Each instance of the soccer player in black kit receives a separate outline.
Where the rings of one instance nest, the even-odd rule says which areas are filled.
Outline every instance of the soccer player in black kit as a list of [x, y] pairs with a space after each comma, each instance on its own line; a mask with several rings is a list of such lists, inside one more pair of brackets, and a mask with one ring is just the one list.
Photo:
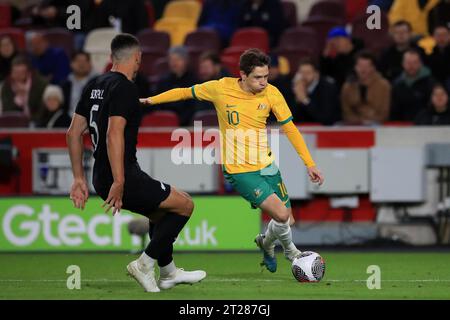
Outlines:
[[[111, 41], [111, 57], [113, 64], [111, 71], [90, 81], [84, 89], [67, 133], [67, 139], [74, 177], [70, 195], [75, 207], [83, 209], [88, 197], [88, 189], [82, 165], [83, 145], [83, 132], [89, 130], [94, 150], [93, 184], [98, 195], [105, 201], [103, 205], [107, 213], [112, 207], [114, 216], [121, 208], [149, 217], [151, 224], [149, 245], [138, 259], [131, 262], [127, 267], [128, 273], [148, 292], [158, 292], [162, 289], [168, 289], [179, 283], [193, 283], [201, 281], [207, 274], [203, 271], [185, 271], [175, 266], [172, 255], [173, 251], [173, 243], [193, 212], [194, 205], [189, 195], [169, 185], [152, 178], [140, 169], [136, 156], [137, 136], [141, 118], [141, 110], [137, 87], [132, 81], [138, 71], [141, 60], [141, 52], [139, 42], [134, 36], [127, 34], [119, 34]], [[160, 279], [156, 281], [154, 273], [156, 261], [160, 269]]]

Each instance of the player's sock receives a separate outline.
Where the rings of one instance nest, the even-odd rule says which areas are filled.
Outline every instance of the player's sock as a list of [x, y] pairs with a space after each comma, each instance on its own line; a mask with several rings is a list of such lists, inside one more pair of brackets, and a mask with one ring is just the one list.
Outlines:
[[160, 266], [160, 277], [163, 278], [167, 278], [171, 275], [172, 275], [177, 271], [176, 266], [174, 262], [174, 260], [173, 259], [170, 263], [164, 266]]
[[154, 268], [156, 260], [147, 255], [144, 251], [139, 258], [137, 260], [139, 269], [143, 271], [141, 272], [147, 273]]
[[189, 219], [189, 217], [176, 214], [169, 212], [163, 216], [159, 222], [155, 225], [152, 236], [152, 239], [145, 250], [146, 254], [156, 260], [158, 260], [158, 265], [163, 266], [168, 265], [172, 260], [173, 244], [186, 223]]
[[275, 222], [272, 218], [268, 224], [263, 241], [263, 245], [267, 252], [272, 256], [274, 255], [274, 252], [275, 242], [277, 238], [273, 230], [273, 223]]
[[285, 252], [285, 256], [290, 260], [291, 260], [300, 252], [293, 243], [292, 240], [292, 235], [290, 226], [289, 221], [285, 223], [281, 223], [274, 221], [273, 224], [272, 229], [277, 238], [280, 242], [283, 247]]

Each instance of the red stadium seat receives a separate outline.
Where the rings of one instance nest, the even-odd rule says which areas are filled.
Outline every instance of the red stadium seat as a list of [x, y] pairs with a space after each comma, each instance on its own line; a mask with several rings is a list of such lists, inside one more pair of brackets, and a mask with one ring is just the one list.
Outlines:
[[20, 51], [24, 51], [26, 48], [26, 44], [24, 32], [21, 29], [17, 28], [3, 28], [5, 29], [0, 29], [0, 37], [4, 35], [8, 35], [11, 36], [16, 46]]
[[155, 12], [154, 7], [151, 1], [149, 0], [144, 2], [145, 7], [147, 12], [148, 18], [148, 27], [151, 28], [152, 28], [154, 24], [156, 19], [155, 16]]
[[174, 112], [170, 111], [160, 111], [158, 110], [146, 115], [142, 118], [141, 125], [139, 126], [144, 127], [178, 127], [180, 122], [179, 119], [178, 115]]
[[166, 58], [168, 52], [155, 49], [151, 49], [147, 47], [142, 47], [142, 58], [140, 67], [140, 71], [145, 75], [148, 76], [146, 77], [155, 75], [154, 65], [158, 59], [165, 58]]
[[346, 18], [346, 22], [352, 22], [355, 17], [361, 15], [359, 14], [364, 14], [368, 5], [368, 0], [345, 0]]
[[170, 47], [170, 37], [167, 32], [159, 31], [149, 29], [145, 29], [140, 31], [137, 35], [137, 37], [141, 45], [142, 46], [151, 49], [160, 51], [167, 52]]
[[74, 51], [74, 38], [73, 33], [66, 30], [62, 28], [51, 28], [53, 29], [42, 30], [42, 32], [50, 43], [55, 46], [64, 49], [64, 50], [69, 58], [71, 57]]
[[241, 47], [246, 49], [251, 48], [257, 48], [265, 52], [269, 52], [269, 38], [266, 30], [258, 27], [249, 27], [247, 28], [242, 28], [237, 30], [233, 35], [230, 43], [230, 47]]
[[340, 20], [337, 20], [333, 18], [325, 17], [310, 17], [300, 25], [304, 27], [308, 27], [314, 29], [317, 34], [317, 39], [319, 46], [320, 53], [323, 50], [326, 40], [329, 31], [334, 27], [342, 25]]
[[320, 17], [331, 18], [341, 22], [338, 24], [344, 24], [346, 17], [346, 9], [343, 1], [339, 0], [323, 0], [319, 1], [312, 5], [307, 19], [314, 17]]
[[0, 4], [0, 29], [4, 28], [8, 28], [11, 27], [11, 20], [12, 22], [11, 13], [11, 7], [9, 4], [1, 3]]
[[220, 39], [217, 33], [214, 29], [206, 28], [201, 28], [192, 32], [187, 35], [184, 42], [184, 46], [188, 48], [194, 48], [199, 50], [219, 52], [221, 48], [221, 44]]
[[212, 126], [216, 127], [218, 126], [218, 122], [217, 115], [215, 110], [202, 110], [196, 112], [193, 117], [192, 122], [196, 121], [200, 121], [202, 122], [202, 126]]
[[22, 113], [20, 112], [3, 112], [5, 113], [0, 114], [0, 129], [3, 128], [21, 128], [28, 127], [30, 123], [30, 121], [28, 117]]
[[289, 28], [282, 34], [277, 51], [282, 50], [309, 50], [312, 54], [316, 55], [320, 55], [316, 31], [314, 29], [307, 27], [298, 26], [298, 27]]
[[286, 0], [285, 0], [281, 2], [285, 19], [287, 22], [288, 27], [293, 27], [297, 25], [298, 24], [297, 9], [296, 4], [293, 2]]
[[224, 49], [221, 55], [221, 61], [224, 66], [228, 69], [232, 76], [233, 76], [239, 77], [239, 62], [241, 54], [248, 48], [238, 47], [227, 47], [229, 48]]

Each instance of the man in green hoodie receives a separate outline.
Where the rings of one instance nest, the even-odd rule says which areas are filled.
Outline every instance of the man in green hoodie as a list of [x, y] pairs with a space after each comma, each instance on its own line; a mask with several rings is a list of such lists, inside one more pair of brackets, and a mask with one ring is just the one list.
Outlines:
[[425, 66], [424, 66], [419, 52], [414, 49], [409, 49], [404, 53], [403, 60], [403, 73], [394, 81], [392, 95], [391, 120], [398, 121], [413, 121], [419, 112], [427, 107], [431, 92], [435, 81], [432, 77], [430, 70]]

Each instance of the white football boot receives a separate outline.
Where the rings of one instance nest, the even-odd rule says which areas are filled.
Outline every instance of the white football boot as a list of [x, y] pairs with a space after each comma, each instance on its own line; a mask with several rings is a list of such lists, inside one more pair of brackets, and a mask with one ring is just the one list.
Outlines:
[[127, 265], [128, 274], [132, 277], [143, 287], [146, 292], [160, 292], [160, 290], [157, 285], [157, 282], [156, 282], [154, 269], [151, 270], [147, 272], [144, 272], [139, 268], [137, 260], [133, 261]]
[[173, 287], [178, 284], [184, 283], [185, 284], [191, 284], [199, 282], [206, 277], [206, 272], [202, 270], [190, 271], [186, 271], [182, 268], [177, 268], [175, 272], [170, 275], [166, 277], [160, 277], [159, 282], [159, 288], [164, 289], [169, 289]]

